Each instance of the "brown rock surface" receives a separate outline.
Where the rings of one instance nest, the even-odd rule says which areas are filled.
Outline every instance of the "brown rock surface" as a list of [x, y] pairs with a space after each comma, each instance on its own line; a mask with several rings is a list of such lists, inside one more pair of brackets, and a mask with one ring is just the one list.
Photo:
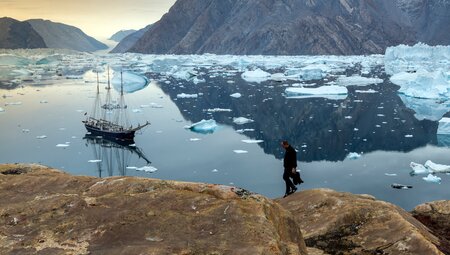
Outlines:
[[142, 178], [118, 177], [101, 179], [93, 177], [73, 176], [54, 169], [35, 165], [16, 165], [0, 165], [0, 250], [0, 254], [247, 254], [306, 254], [306, 249], [300, 229], [291, 214], [276, 203], [262, 196], [250, 193], [244, 190], [227, 186], [189, 183]]
[[430, 229], [432, 233], [440, 238], [441, 242], [439, 248], [446, 254], [450, 254], [450, 200], [442, 200], [440, 201], [435, 201], [419, 205], [412, 210], [412, 215], [418, 220]]
[[368, 195], [356, 195], [349, 193], [344, 193], [326, 189], [318, 189], [299, 192], [277, 201], [292, 213], [301, 227], [307, 247], [317, 248], [329, 254], [415, 254], [442, 254], [436, 246], [440, 244], [437, 237], [429, 233], [427, 228], [402, 209], [387, 202], [379, 201]]

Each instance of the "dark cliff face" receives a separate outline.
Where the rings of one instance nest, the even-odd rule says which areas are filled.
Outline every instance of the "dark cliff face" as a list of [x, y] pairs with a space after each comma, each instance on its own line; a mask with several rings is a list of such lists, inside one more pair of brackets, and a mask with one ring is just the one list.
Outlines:
[[5, 17], [0, 19], [0, 48], [12, 49], [27, 48], [47, 48], [47, 47], [43, 39], [32, 27], [28, 22], [22, 22], [9, 18]]
[[87, 35], [82, 31], [78, 28], [64, 24], [60, 23], [56, 23], [48, 20], [37, 19], [33, 19], [27, 21], [42, 37], [49, 48], [56, 48], [69, 49], [81, 51], [85, 51], [89, 52], [107, 48], [106, 45]]
[[408, 16], [412, 25], [417, 33], [419, 41], [432, 45], [448, 45], [450, 42], [450, 33], [448, 33], [448, 29], [450, 26], [450, 1], [446, 0], [396, 0], [398, 5]]
[[160, 54], [165, 53], [185, 54], [200, 53], [233, 54], [297, 55], [304, 54], [337, 54], [341, 55], [383, 53], [386, 47], [402, 43], [411, 45], [417, 41], [417, 34], [408, 14], [395, 2], [387, 0], [374, 1], [370, 0], [344, 0], [336, 1], [314, 0], [207, 0], [203, 1], [185, 0], [178, 0], [166, 15], [142, 36], [129, 51], [135, 52]]

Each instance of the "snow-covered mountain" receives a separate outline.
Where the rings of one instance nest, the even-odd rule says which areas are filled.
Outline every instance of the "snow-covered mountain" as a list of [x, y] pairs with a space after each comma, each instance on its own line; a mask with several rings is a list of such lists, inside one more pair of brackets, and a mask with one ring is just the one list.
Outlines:
[[47, 47], [43, 39], [33, 28], [28, 22], [21, 22], [17, 20], [8, 17], [0, 18], [0, 48], [12, 49], [25, 48], [45, 48]]
[[375, 1], [363, 0], [341, 0], [337, 1], [321, 0], [234, 0], [178, 0], [165, 16], [142, 36], [128, 51], [134, 52], [159, 54], [164, 53], [189, 54], [195, 53], [289, 55], [310, 54], [334, 54], [345, 55], [383, 53], [387, 47], [400, 44], [413, 44], [424, 39], [429, 45], [450, 43], [445, 32], [449, 28], [448, 9], [448, 1], [440, 0], [415, 0], [411, 1], [399, 0], [379, 0]]

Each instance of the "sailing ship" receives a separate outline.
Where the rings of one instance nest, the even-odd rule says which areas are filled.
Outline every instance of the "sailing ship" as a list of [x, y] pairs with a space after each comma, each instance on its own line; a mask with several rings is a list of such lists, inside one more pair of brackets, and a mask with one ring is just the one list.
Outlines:
[[151, 124], [148, 121], [144, 124], [133, 127], [130, 123], [128, 118], [127, 107], [124, 97], [122, 71], [120, 72], [121, 82], [121, 86], [120, 97], [118, 102], [112, 100], [111, 95], [111, 86], [109, 74], [109, 66], [108, 69], [108, 81], [106, 89], [106, 97], [104, 105], [101, 103], [99, 83], [98, 72], [97, 73], [97, 92], [92, 112], [83, 122], [87, 131], [94, 135], [115, 140], [130, 141], [134, 140], [135, 133], [139, 130]]

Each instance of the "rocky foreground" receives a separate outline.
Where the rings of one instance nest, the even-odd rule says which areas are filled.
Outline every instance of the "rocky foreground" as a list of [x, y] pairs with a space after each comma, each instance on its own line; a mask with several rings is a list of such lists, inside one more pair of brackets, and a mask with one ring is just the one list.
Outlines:
[[72, 176], [61, 171], [37, 165], [10, 164], [0, 166], [0, 254], [309, 254], [448, 254], [448, 239], [450, 203], [445, 201], [422, 205], [415, 209], [414, 216], [428, 224], [429, 229], [407, 212], [398, 207], [366, 195], [356, 195], [323, 189], [299, 192], [284, 199], [272, 200], [239, 188], [220, 185], [166, 181], [154, 179], [130, 177], [115, 177], [102, 179], [94, 177]]

